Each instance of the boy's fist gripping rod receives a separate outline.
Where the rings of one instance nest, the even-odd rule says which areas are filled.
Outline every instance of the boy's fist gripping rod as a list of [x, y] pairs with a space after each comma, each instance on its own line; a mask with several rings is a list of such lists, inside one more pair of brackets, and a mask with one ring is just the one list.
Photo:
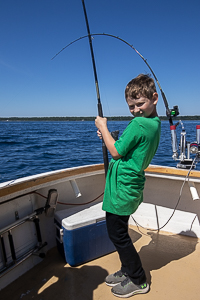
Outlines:
[[[98, 111], [98, 115], [101, 117], [103, 117], [102, 105], [100, 99], [99, 87], [98, 82], [96, 68], [95, 62], [93, 49], [92, 40], [90, 32], [88, 20], [85, 5], [84, 0], [82, 0], [82, 2], [84, 13], [87, 29], [89, 42], [91, 55], [93, 67], [95, 82], [97, 96], [98, 104], [97, 103]], [[106, 146], [102, 138], [102, 147], [104, 163], [105, 172], [105, 176], [106, 176], [108, 168], [108, 163], [109, 165], [108, 158], [108, 154]]]

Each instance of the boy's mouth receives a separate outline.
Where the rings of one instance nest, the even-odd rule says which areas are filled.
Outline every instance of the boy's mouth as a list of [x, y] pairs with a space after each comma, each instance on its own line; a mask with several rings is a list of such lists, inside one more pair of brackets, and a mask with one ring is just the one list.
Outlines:
[[132, 115], [134, 115], [134, 117], [143, 117], [144, 115], [144, 113], [142, 112], [140, 112]]

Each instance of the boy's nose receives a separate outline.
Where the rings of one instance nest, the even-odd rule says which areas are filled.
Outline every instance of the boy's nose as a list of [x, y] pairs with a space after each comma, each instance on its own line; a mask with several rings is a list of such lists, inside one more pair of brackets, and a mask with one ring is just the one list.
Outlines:
[[138, 113], [140, 110], [140, 108], [136, 106], [135, 105], [134, 111], [133, 109], [134, 113]]

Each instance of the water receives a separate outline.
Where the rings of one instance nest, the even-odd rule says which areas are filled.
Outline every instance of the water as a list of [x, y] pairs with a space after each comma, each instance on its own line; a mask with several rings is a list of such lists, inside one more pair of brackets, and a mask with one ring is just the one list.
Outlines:
[[[12, 180], [22, 177], [60, 169], [91, 164], [102, 163], [103, 161], [101, 142], [97, 137], [95, 123], [90, 121], [42, 122], [43, 121], [33, 122], [0, 122], [0, 182]], [[162, 130], [160, 144], [157, 152], [151, 164], [171, 166], [175, 167], [177, 163], [172, 159], [171, 138], [168, 121], [162, 121]], [[200, 123], [199, 121], [184, 121], [184, 126], [187, 133], [187, 141], [192, 142], [196, 140], [196, 125]], [[129, 121], [109, 121], [108, 126], [110, 131], [119, 130], [121, 135]], [[179, 141], [181, 126], [179, 125], [177, 129], [177, 136]], [[200, 162], [197, 168], [199, 170]]]

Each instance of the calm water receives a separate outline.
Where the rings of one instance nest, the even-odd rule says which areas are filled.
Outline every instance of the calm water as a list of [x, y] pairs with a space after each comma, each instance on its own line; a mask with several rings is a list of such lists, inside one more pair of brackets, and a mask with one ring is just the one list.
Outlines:
[[[101, 163], [103, 162], [102, 153], [101, 142], [97, 137], [94, 122], [87, 121], [67, 122], [41, 122], [0, 122], [0, 182], [3, 182], [27, 176], [54, 170], [83, 165]], [[154, 158], [152, 164], [172, 166], [176, 166], [177, 163], [172, 159], [171, 138], [168, 121], [162, 121], [162, 129], [160, 145]], [[184, 121], [184, 125], [187, 135], [187, 141], [192, 142], [196, 140], [196, 125], [200, 123], [199, 121]], [[108, 123], [109, 131], [120, 130], [121, 135], [129, 121], [113, 121]], [[177, 136], [179, 142], [181, 126], [179, 125], [177, 129]], [[199, 169], [200, 162], [196, 169]]]

